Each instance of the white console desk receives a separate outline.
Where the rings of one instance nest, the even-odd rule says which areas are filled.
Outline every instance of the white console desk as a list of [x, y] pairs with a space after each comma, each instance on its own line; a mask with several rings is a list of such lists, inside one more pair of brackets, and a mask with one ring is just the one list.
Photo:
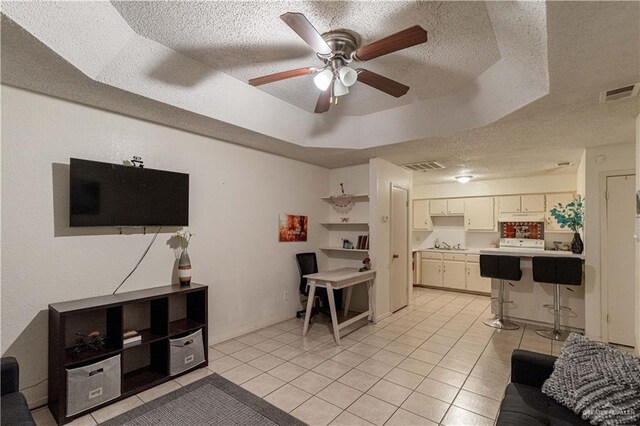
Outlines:
[[[374, 309], [374, 296], [373, 287], [375, 275], [375, 271], [371, 270], [361, 272], [356, 268], [343, 268], [335, 270], [327, 271], [306, 275], [304, 275], [309, 286], [309, 292], [303, 331], [303, 337], [307, 334], [315, 294], [315, 290], [318, 286], [326, 288], [329, 303], [335, 342], [339, 345], [340, 341], [339, 330], [357, 321], [366, 317], [371, 321], [373, 319]], [[333, 291], [338, 289], [347, 288], [347, 292], [344, 310], [344, 315], [347, 315], [351, 297], [353, 286], [362, 283], [366, 283], [368, 296], [368, 310], [350, 319], [339, 324], [338, 319]]]

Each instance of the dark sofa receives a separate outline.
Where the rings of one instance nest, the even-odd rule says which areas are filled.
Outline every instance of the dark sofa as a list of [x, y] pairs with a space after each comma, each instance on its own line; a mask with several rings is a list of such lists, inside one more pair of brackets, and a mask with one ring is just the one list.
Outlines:
[[556, 357], [523, 350], [514, 350], [511, 359], [511, 382], [507, 387], [497, 420], [497, 425], [504, 426], [567, 425], [590, 425], [573, 412], [542, 393], [541, 388], [543, 383], [552, 373]]
[[19, 368], [17, 360], [12, 357], [5, 357], [1, 359], [0, 383], [1, 381], [0, 424], [3, 426], [7, 425], [18, 426], [22, 426], [35, 425], [35, 423], [28, 406], [25, 398], [19, 391]]

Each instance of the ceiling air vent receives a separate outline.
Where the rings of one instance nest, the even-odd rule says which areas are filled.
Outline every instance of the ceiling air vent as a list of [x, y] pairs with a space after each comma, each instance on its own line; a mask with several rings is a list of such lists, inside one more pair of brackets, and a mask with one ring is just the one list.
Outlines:
[[446, 167], [435, 161], [427, 161], [425, 162], [413, 163], [401, 165], [401, 167], [411, 171], [419, 172], [423, 172], [431, 170], [443, 169]]
[[619, 88], [601, 92], [600, 97], [600, 103], [610, 102], [625, 99], [630, 98], [637, 95], [640, 88], [640, 83], [634, 84]]

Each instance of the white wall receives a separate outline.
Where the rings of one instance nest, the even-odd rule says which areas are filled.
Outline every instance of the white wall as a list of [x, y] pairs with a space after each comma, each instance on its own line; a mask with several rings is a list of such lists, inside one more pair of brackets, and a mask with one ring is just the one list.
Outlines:
[[[345, 194], [369, 194], [369, 163], [329, 170], [329, 195], [340, 195], [340, 182], [344, 185]], [[363, 261], [367, 254], [358, 252], [343, 252], [335, 251], [320, 255], [320, 257], [325, 257], [328, 269], [334, 269], [346, 267], [352, 267], [359, 268], [363, 266]], [[341, 218], [349, 218], [349, 223], [359, 222], [366, 224], [369, 220], [369, 210], [370, 202], [363, 201], [354, 203], [353, 207], [348, 211], [343, 213], [337, 211], [327, 203], [329, 222], [340, 222]], [[329, 229], [328, 245], [342, 247], [342, 239], [347, 239], [356, 244], [360, 235], [369, 235], [369, 228], [362, 226], [334, 226]], [[365, 312], [368, 308], [368, 299], [365, 285], [358, 285], [354, 287], [350, 306], [350, 310]]]
[[586, 150], [585, 161], [585, 222], [584, 233], [585, 255], [585, 332], [588, 336], [598, 340], [602, 339], [602, 292], [600, 271], [601, 267], [601, 209], [604, 204], [604, 176], [610, 172], [635, 170], [635, 161], [636, 155], [634, 143], [589, 148]]
[[[640, 220], [636, 219], [636, 293], [635, 291], [636, 309], [635, 315], [636, 320], [635, 324], [636, 338], [636, 342], [635, 349], [637, 354], [640, 355], [640, 224]], [[640, 114], [636, 119], [636, 191], [640, 193]]]
[[[390, 251], [390, 224], [389, 220], [391, 208], [391, 184], [407, 189], [409, 198], [411, 200], [412, 173], [400, 167], [379, 158], [375, 158], [370, 160], [370, 216], [369, 221], [370, 225], [372, 268], [376, 270], [376, 316], [379, 320], [390, 313], [390, 265], [392, 258]], [[410, 272], [411, 259], [409, 258], [406, 266]], [[410, 211], [409, 224], [412, 223]], [[407, 278], [411, 280], [411, 272]]]
[[[194, 281], [209, 285], [209, 318], [211, 343], [290, 317], [301, 307], [297, 296], [299, 276], [294, 254], [301, 251], [313, 251], [326, 240], [328, 231], [317, 223], [327, 218], [327, 204], [319, 199], [329, 193], [329, 170], [174, 129], [9, 87], [2, 86], [2, 317], [2, 354], [17, 356], [21, 366], [21, 385], [28, 388], [47, 377], [47, 305], [54, 302], [110, 294], [135, 264], [153, 236], [136, 231], [120, 235], [110, 229], [69, 229], [68, 224], [68, 164], [71, 157], [118, 163], [135, 155], [142, 156], [147, 167], [190, 173], [190, 227], [195, 233], [190, 249]], [[145, 260], [120, 291], [125, 291], [169, 284], [173, 275], [174, 255], [166, 244], [169, 234], [161, 233]], [[309, 241], [305, 243], [279, 243], [277, 239], [278, 216], [281, 212], [309, 215]], [[45, 403], [47, 382], [25, 392], [31, 404]], [[289, 301], [282, 300], [285, 289], [289, 294]]]

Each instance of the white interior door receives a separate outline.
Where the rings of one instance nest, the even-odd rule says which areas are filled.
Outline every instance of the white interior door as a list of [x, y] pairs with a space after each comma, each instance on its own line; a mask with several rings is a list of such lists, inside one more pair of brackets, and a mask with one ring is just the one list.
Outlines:
[[635, 175], [607, 176], [607, 184], [606, 253], [606, 266], [608, 321], [608, 342], [630, 346], [634, 346], [635, 298], [634, 278], [635, 270], [635, 243], [634, 239], [635, 201]]
[[391, 253], [392, 255], [390, 273], [390, 306], [392, 313], [408, 305], [408, 205], [408, 191], [404, 189], [391, 186], [391, 226], [390, 231]]

